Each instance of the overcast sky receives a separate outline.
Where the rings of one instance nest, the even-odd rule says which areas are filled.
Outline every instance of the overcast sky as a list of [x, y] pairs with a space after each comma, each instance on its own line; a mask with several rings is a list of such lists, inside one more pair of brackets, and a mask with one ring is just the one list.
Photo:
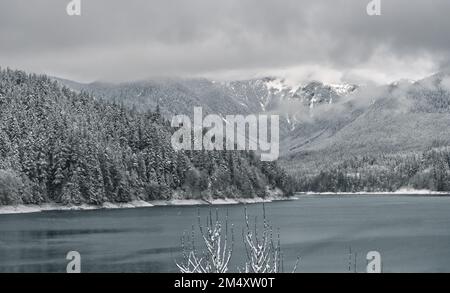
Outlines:
[[216, 79], [240, 79], [271, 75], [277, 75], [297, 80], [318, 79], [328, 82], [357, 82], [372, 81], [383, 83], [403, 78], [416, 79], [434, 72], [450, 63], [450, 0], [381, 0], [382, 16], [368, 16], [365, 9], [370, 0], [121, 0], [82, 0], [82, 16], [68, 16], [65, 9], [70, 0], [0, 0], [0, 65], [82, 81], [102, 80], [121, 81], [165, 76], [204, 77]]

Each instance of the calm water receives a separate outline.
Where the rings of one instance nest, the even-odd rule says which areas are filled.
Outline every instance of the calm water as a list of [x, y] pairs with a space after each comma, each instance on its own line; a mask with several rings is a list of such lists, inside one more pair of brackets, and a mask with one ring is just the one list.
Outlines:
[[[266, 204], [266, 212], [273, 225], [280, 228], [282, 245], [285, 256], [285, 270], [289, 271], [298, 255], [302, 258], [297, 272], [348, 272], [349, 246], [357, 253], [357, 271], [365, 271], [365, 256], [368, 251], [375, 250], [381, 252], [384, 272], [450, 272], [450, 197], [364, 196], [344, 197], [304, 197], [298, 200]], [[65, 258], [68, 251], [75, 250], [80, 252], [82, 257], [82, 272], [176, 272], [175, 262], [180, 253], [180, 237], [184, 231], [190, 231], [192, 224], [196, 223], [197, 207], [154, 207], [137, 209], [57, 212], [17, 215], [0, 215], [0, 272], [64, 272], [67, 262]], [[228, 209], [230, 222], [235, 225], [235, 238], [234, 261], [244, 258], [241, 230], [244, 210], [242, 205], [218, 206], [220, 212], [224, 213]], [[249, 213], [253, 216], [262, 214], [262, 205], [249, 205]], [[211, 208], [203, 206], [199, 208], [202, 216], [206, 216]], [[232, 268], [238, 264], [233, 261]]]

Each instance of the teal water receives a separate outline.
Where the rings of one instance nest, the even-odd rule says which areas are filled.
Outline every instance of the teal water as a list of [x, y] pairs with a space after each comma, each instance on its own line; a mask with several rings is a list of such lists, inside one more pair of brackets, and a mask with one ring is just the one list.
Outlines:
[[[285, 271], [291, 271], [297, 256], [302, 257], [297, 272], [347, 272], [349, 265], [349, 246], [356, 255], [356, 268], [359, 273], [365, 271], [367, 252], [375, 250], [381, 253], [384, 272], [450, 272], [450, 197], [396, 196], [337, 196], [303, 197], [294, 201], [273, 202], [265, 205], [267, 217], [275, 228], [280, 229]], [[80, 252], [82, 272], [177, 272], [175, 262], [180, 256], [180, 238], [184, 231], [190, 232], [192, 225], [196, 226], [198, 210], [203, 218], [217, 208], [222, 216], [228, 211], [230, 225], [234, 224], [234, 254], [230, 269], [234, 271], [245, 256], [241, 234], [244, 221], [244, 205], [229, 205], [212, 207], [177, 206], [114, 210], [74, 211], [55, 211], [32, 214], [0, 215], [0, 272], [65, 272], [67, 262], [66, 253], [73, 250]], [[247, 205], [252, 221], [256, 215], [261, 220], [262, 204]]]

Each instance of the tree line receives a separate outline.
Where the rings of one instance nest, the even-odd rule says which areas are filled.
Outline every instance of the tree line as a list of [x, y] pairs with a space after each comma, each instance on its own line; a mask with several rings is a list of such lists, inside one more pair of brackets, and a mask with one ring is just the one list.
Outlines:
[[450, 191], [450, 147], [430, 147], [428, 150], [396, 154], [389, 154], [356, 156], [349, 158], [327, 168], [324, 168], [315, 174], [304, 174], [296, 176], [297, 190], [304, 191], [327, 192], [355, 192], [366, 191], [370, 192], [387, 191], [395, 191], [405, 187], [417, 189], [425, 189], [435, 191]]
[[292, 194], [294, 185], [291, 178], [274, 162], [261, 162], [254, 152], [236, 151], [174, 151], [169, 141], [174, 130], [157, 109], [143, 113], [116, 103], [108, 103], [84, 92], [75, 92], [66, 88], [44, 75], [37, 75], [9, 69], [0, 69], [0, 205], [15, 204], [38, 204], [48, 202], [67, 204], [92, 204], [99, 205], [105, 202], [128, 202], [134, 200], [165, 200], [180, 198], [266, 197], [271, 189], [279, 188], [286, 195]]

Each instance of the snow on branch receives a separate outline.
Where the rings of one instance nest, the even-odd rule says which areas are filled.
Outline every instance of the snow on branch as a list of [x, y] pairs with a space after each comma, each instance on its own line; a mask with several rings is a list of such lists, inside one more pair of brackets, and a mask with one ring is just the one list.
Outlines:
[[[197, 238], [194, 225], [189, 236], [185, 232], [181, 238], [182, 254], [182, 261], [175, 263], [181, 273], [225, 273], [229, 271], [229, 265], [233, 252], [234, 243], [233, 224], [231, 227], [231, 233], [229, 233], [228, 224], [228, 211], [225, 220], [220, 220], [216, 209], [216, 214], [214, 218], [210, 210], [204, 224], [202, 224], [199, 210], [197, 215], [198, 223], [199, 237], [201, 244], [201, 250], [197, 247], [195, 242]], [[242, 230], [242, 237], [246, 255], [246, 259], [244, 265], [238, 268], [238, 272], [249, 273], [283, 273], [283, 254], [281, 248], [280, 233], [278, 228], [276, 239], [274, 238], [273, 228], [266, 218], [265, 207], [263, 204], [263, 226], [259, 230], [256, 216], [253, 228], [251, 227], [247, 210], [247, 207], [244, 214], [245, 224]], [[292, 272], [296, 271], [299, 261], [298, 257]]]
[[[201, 252], [197, 251], [195, 244], [196, 234], [193, 226], [190, 238], [184, 234], [182, 238], [182, 247], [183, 261], [180, 263], [176, 263], [177, 266], [182, 273], [224, 273], [228, 272], [228, 266], [232, 255], [234, 242], [233, 233], [233, 225], [231, 228], [231, 244], [229, 243], [228, 220], [228, 214], [227, 214], [224, 225], [222, 223], [219, 218], [217, 209], [214, 221], [211, 211], [206, 220], [206, 224], [202, 225], [199, 211], [198, 213], [198, 225], [202, 242], [204, 246], [203, 250]], [[186, 246], [186, 241], [190, 241], [191, 242], [190, 247]]]

